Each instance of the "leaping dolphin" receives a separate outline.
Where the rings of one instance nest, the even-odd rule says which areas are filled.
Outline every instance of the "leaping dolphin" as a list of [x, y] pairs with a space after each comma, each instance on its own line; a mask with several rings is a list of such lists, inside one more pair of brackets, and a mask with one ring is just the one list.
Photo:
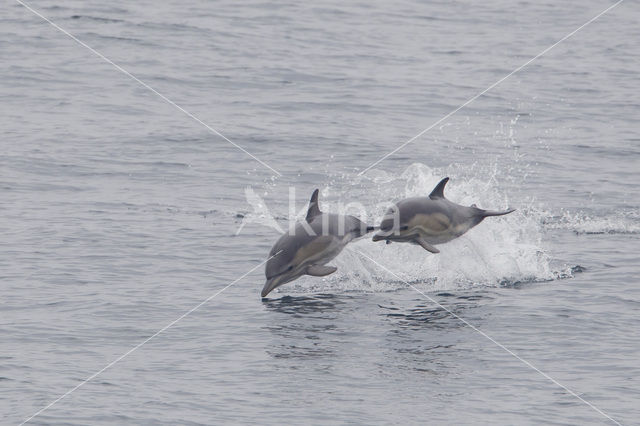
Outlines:
[[373, 241], [386, 240], [387, 244], [393, 241], [398, 242], [409, 242], [417, 244], [432, 253], [440, 253], [434, 245], [446, 243], [462, 235], [482, 221], [485, 217], [507, 215], [516, 209], [501, 211], [482, 210], [474, 205], [468, 207], [456, 204], [445, 198], [444, 193], [444, 188], [449, 178], [442, 179], [428, 197], [407, 198], [398, 202], [387, 211], [380, 225], [380, 231], [373, 236]]
[[372, 231], [374, 227], [367, 225], [354, 216], [325, 213], [321, 212], [318, 205], [318, 188], [312, 194], [305, 220], [297, 223], [295, 227], [281, 236], [272, 248], [269, 254], [270, 258], [265, 267], [266, 282], [260, 296], [265, 297], [274, 289], [303, 275], [318, 276], [325, 276], [335, 272], [338, 268], [324, 265], [335, 258], [350, 241]]

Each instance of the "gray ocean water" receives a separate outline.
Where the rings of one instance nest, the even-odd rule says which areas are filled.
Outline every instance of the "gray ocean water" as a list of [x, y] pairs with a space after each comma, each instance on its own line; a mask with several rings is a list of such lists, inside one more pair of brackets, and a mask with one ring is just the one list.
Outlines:
[[[613, 4], [609, 1], [529, 2], [496, 1], [370, 2], [214, 1], [124, 2], [32, 0], [29, 5], [281, 173], [276, 174], [15, 2], [6, 0], [0, 18], [0, 423], [19, 424], [220, 290], [233, 285], [30, 420], [30, 424], [512, 424], [615, 424], [639, 424], [640, 412], [640, 139], [638, 123], [640, 80], [640, 10], [635, 2], [624, 2], [361, 176], [359, 172]], [[393, 271], [392, 275], [353, 251], [344, 251], [333, 263], [339, 272], [325, 278], [303, 277], [260, 300], [265, 259], [281, 228], [287, 228], [292, 192], [298, 214], [314, 188], [321, 189], [321, 207], [329, 212], [356, 201], [367, 207], [367, 221], [374, 223], [382, 216], [381, 203], [428, 193], [443, 176], [451, 176], [446, 195], [454, 202], [488, 208], [517, 207], [515, 214], [487, 220], [434, 255], [415, 246], [358, 240], [351, 246]], [[408, 286], [408, 282], [478, 329], [469, 327]]]

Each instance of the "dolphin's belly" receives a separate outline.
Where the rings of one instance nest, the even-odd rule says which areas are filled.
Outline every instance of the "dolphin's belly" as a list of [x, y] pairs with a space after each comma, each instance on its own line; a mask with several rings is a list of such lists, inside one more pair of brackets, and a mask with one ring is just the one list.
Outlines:
[[333, 259], [341, 252], [348, 242], [352, 240], [353, 236], [347, 233], [345, 236], [341, 237], [330, 235], [320, 237], [316, 239], [300, 249], [296, 255], [296, 260], [298, 264], [313, 265], [324, 265]]
[[405, 225], [406, 229], [388, 236], [388, 240], [400, 242], [411, 241], [418, 235], [432, 245], [443, 244], [452, 240], [460, 236], [469, 230], [470, 226], [465, 223], [456, 223], [450, 220], [448, 216], [439, 212], [428, 214], [417, 214]]

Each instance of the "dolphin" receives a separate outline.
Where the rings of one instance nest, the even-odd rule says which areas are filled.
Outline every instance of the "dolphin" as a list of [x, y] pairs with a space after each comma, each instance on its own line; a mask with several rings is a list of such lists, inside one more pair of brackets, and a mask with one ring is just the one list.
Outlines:
[[420, 245], [426, 250], [432, 253], [440, 253], [434, 245], [443, 244], [459, 237], [478, 224], [486, 217], [507, 215], [516, 209], [501, 211], [482, 210], [475, 205], [468, 207], [456, 204], [445, 198], [443, 189], [450, 178], [446, 177], [439, 182], [428, 197], [419, 197], [403, 199], [388, 209], [380, 225], [380, 231], [373, 236], [373, 241], [385, 240], [388, 244], [392, 242], [408, 242]]
[[373, 226], [368, 226], [357, 218], [350, 215], [343, 215], [321, 212], [318, 203], [318, 188], [312, 194], [305, 220], [297, 223], [294, 228], [282, 235], [271, 249], [265, 270], [266, 282], [261, 293], [261, 297], [265, 297], [274, 289], [303, 275], [307, 275], [320, 277], [334, 273], [338, 268], [324, 265], [337, 256], [349, 242], [374, 230]]

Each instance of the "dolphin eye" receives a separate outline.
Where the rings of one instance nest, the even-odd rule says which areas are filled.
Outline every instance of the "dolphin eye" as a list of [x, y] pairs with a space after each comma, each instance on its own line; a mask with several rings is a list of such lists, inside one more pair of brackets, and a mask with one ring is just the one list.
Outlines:
[[289, 266], [287, 269], [287, 271], [291, 271], [293, 268], [293, 266]]

